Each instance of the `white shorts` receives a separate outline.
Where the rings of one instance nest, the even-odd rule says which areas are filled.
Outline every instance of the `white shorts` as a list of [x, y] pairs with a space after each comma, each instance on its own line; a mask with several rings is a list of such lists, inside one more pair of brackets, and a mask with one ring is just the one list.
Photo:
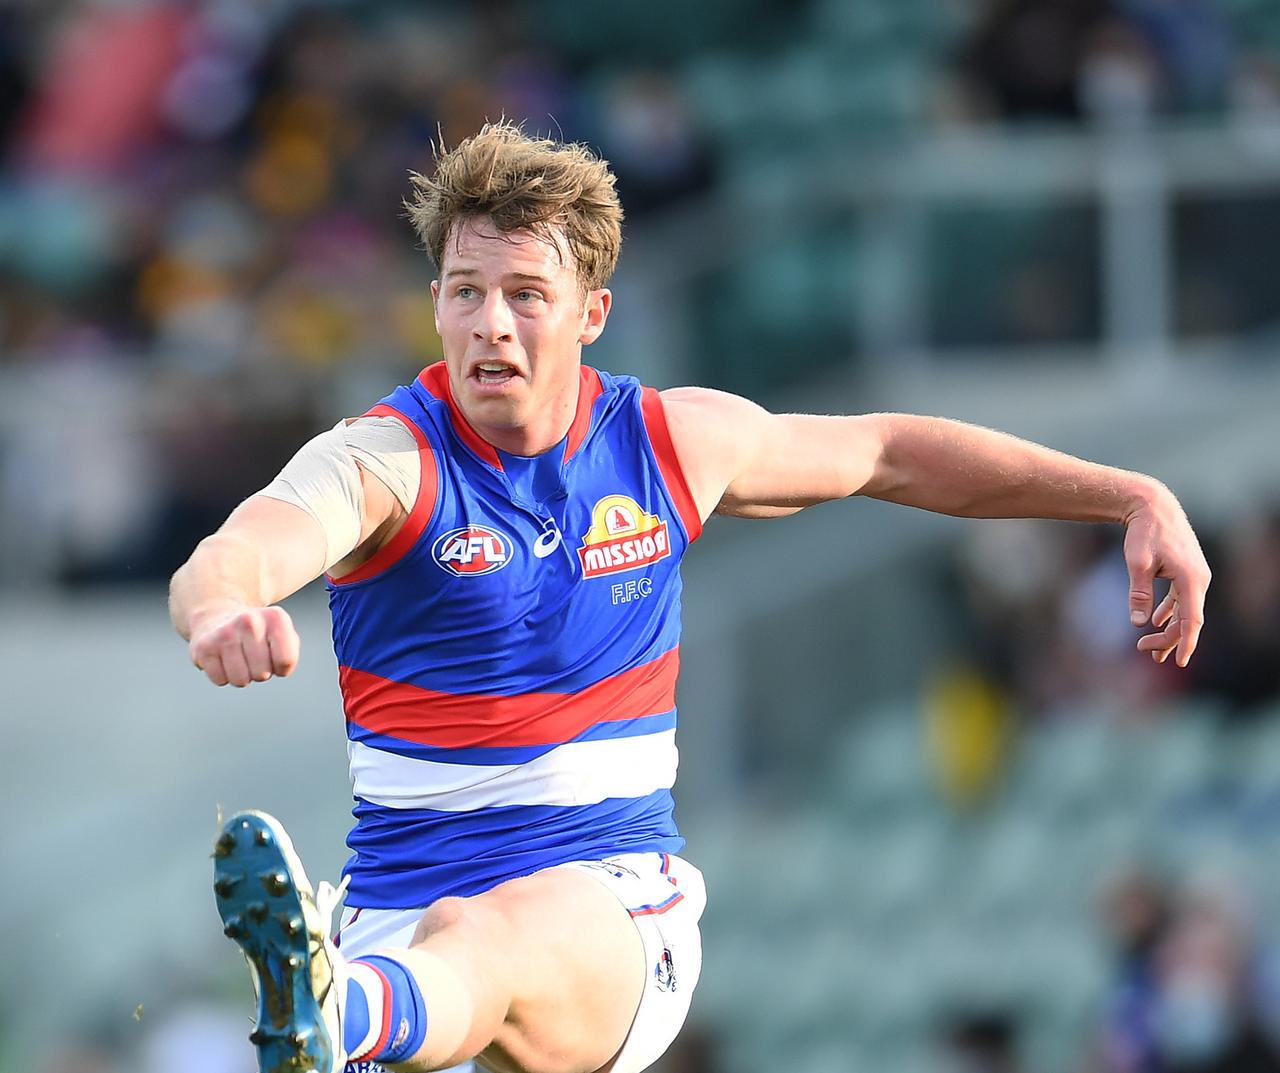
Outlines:
[[[680, 857], [662, 853], [625, 854], [600, 861], [578, 861], [556, 867], [577, 869], [597, 879], [619, 899], [637, 925], [650, 969], [638, 1010], [612, 1073], [639, 1073], [657, 1061], [672, 1043], [684, 1023], [701, 969], [702, 957], [699, 921], [706, 903], [705, 883], [699, 870]], [[338, 938], [340, 951], [350, 959], [385, 948], [408, 947], [424, 909], [393, 910], [349, 909], [344, 912]], [[378, 1073], [382, 1067], [374, 1062], [349, 1063], [346, 1073]], [[470, 1063], [455, 1068], [461, 1073], [475, 1067]]]

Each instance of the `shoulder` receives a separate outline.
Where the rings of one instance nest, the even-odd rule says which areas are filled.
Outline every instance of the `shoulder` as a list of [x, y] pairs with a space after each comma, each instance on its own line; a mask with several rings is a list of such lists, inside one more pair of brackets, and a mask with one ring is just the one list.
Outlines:
[[715, 510], [730, 483], [747, 465], [766, 437], [765, 433], [774, 416], [754, 402], [730, 393], [701, 387], [678, 387], [648, 394], [649, 408], [658, 412], [650, 417], [650, 430], [652, 435], [654, 417], [662, 421], [701, 517], [705, 519]]
[[684, 434], [697, 436], [700, 431], [712, 435], [723, 434], [745, 420], [750, 425], [771, 419], [772, 415], [762, 407], [748, 399], [731, 393], [709, 388], [687, 386], [667, 389], [658, 393], [670, 424], [680, 426]]

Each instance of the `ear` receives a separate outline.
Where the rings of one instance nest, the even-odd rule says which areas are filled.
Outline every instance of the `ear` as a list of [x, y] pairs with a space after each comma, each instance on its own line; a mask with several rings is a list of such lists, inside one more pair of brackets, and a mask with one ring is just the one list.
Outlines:
[[439, 280], [433, 280], [430, 285], [430, 289], [433, 301], [433, 316], [437, 334], [442, 336], [439, 317], [439, 298], [440, 284]]
[[583, 317], [583, 328], [578, 341], [584, 345], [591, 345], [602, 333], [611, 308], [612, 296], [608, 289], [591, 290], [587, 295]]

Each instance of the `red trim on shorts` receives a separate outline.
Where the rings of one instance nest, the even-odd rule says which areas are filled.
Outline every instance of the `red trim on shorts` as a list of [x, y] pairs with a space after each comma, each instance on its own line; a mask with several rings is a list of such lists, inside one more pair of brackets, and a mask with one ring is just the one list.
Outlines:
[[633, 918], [651, 915], [661, 915], [668, 911], [685, 898], [683, 892], [677, 892], [665, 901], [656, 905], [645, 906], [634, 910], [629, 910], [629, 915]]
[[423, 533], [434, 510], [438, 491], [438, 469], [430, 442], [420, 428], [404, 414], [389, 405], [380, 404], [361, 416], [389, 416], [400, 420], [412, 434], [418, 445], [420, 464], [419, 484], [412, 510], [399, 530], [388, 543], [357, 569], [339, 578], [327, 574], [327, 580], [337, 587], [369, 579], [398, 562], [413, 546]]
[[671, 438], [661, 397], [657, 390], [652, 388], [642, 388], [642, 414], [652, 447], [665, 483], [679, 513], [690, 542], [696, 541], [702, 530], [702, 521]]
[[581, 446], [589, 431], [594, 403], [603, 392], [603, 385], [599, 374], [593, 367], [580, 366], [579, 387], [574, 419], [568, 431], [563, 462], [567, 462]]
[[495, 447], [481, 437], [468, 422], [453, 397], [445, 362], [439, 361], [425, 368], [419, 374], [418, 381], [432, 396], [446, 403], [456, 432], [465, 445], [484, 462], [500, 471], [504, 468]]
[[390, 1037], [392, 1014], [392, 996], [390, 982], [383, 972], [376, 966], [360, 959], [353, 960], [374, 972], [381, 981], [383, 988], [383, 1020], [378, 1038], [372, 1046], [362, 1054], [349, 1056], [349, 1061], [357, 1061], [379, 1053], [388, 1045]]

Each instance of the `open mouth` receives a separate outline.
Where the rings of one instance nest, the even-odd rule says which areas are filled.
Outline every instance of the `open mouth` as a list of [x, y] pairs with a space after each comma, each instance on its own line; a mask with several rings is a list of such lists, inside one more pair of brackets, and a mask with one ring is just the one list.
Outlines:
[[481, 384], [498, 384], [506, 382], [516, 377], [518, 373], [513, 367], [499, 362], [485, 362], [477, 365], [472, 374]]

